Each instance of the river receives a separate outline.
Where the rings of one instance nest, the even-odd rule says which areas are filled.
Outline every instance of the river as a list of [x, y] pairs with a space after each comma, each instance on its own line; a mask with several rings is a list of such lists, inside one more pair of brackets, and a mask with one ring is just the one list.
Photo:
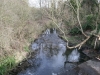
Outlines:
[[76, 65], [75, 63], [79, 62], [80, 54], [77, 49], [72, 50], [72, 51], [67, 57], [65, 53], [67, 50], [66, 45], [67, 43], [59, 37], [55, 28], [51, 29], [48, 29], [42, 33], [40, 37], [31, 44], [31, 50], [36, 52], [35, 57], [31, 59], [28, 60], [28, 63], [32, 65], [26, 69], [27, 70], [22, 71], [19, 73], [17, 74], [20, 75], [77, 75], [77, 71], [74, 69], [77, 67], [77, 63]]

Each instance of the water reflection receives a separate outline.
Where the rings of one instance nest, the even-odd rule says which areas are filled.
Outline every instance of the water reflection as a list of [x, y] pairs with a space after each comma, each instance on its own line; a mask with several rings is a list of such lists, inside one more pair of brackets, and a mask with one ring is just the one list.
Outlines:
[[79, 62], [80, 53], [79, 53], [77, 49], [74, 49], [68, 57], [68, 61], [71, 62]]
[[[56, 32], [56, 29], [53, 29], [53, 32], [51, 33], [50, 29], [47, 29], [40, 38], [35, 41], [32, 45], [32, 50], [37, 52], [36, 55], [37, 56], [33, 59], [28, 60], [29, 63], [32, 64], [31, 66], [24, 71], [21, 72], [17, 75], [62, 75], [62, 73], [64, 73], [70, 69], [75, 67], [75, 65], [70, 63], [66, 64], [66, 67], [64, 67], [64, 62], [66, 61], [66, 57], [67, 56], [63, 55], [66, 50], [66, 42], [59, 38]], [[72, 55], [75, 55], [75, 51], [78, 55], [78, 53], [76, 50], [72, 52]], [[71, 56], [68, 57], [71, 58]]]

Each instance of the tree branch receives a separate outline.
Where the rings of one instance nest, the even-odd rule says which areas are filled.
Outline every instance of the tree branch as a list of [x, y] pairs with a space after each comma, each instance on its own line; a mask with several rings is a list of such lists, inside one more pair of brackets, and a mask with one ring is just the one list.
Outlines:
[[79, 2], [80, 1], [76, 0], [77, 8], [76, 12], [75, 9], [71, 3], [69, 3], [72, 8], [76, 14], [77, 16], [77, 18], [80, 28], [81, 31], [84, 36], [89, 37], [84, 33], [80, 20], [79, 15], [79, 11], [80, 5], [79, 7]]
[[68, 44], [68, 41], [67, 44], [67, 48], [71, 49], [79, 47], [79, 49], [80, 49], [82, 45], [86, 43], [90, 38], [90, 36], [88, 36], [85, 40], [78, 44], [74, 46], [70, 47]]

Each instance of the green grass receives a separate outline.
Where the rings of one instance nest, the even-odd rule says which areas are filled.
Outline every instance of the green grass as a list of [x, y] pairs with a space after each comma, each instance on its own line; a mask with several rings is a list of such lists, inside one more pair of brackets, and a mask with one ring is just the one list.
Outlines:
[[11, 56], [9, 57], [3, 58], [0, 62], [0, 75], [6, 75], [8, 71], [9, 71], [14, 68], [15, 64], [15, 58]]
[[30, 47], [26, 46], [24, 47], [24, 51], [29, 52], [30, 52], [29, 48]]

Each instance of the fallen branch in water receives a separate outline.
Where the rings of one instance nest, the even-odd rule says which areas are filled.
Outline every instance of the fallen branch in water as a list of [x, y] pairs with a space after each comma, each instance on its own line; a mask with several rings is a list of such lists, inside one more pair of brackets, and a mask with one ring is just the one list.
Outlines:
[[[64, 36], [63, 37], [67, 42], [67, 48], [71, 49], [78, 48], [80, 49], [90, 38], [93, 34], [96, 38], [98, 38], [98, 40], [100, 40], [100, 36], [98, 35], [96, 35], [91, 32], [88, 34], [86, 34], [83, 30], [82, 25], [80, 20], [79, 9], [80, 8], [78, 0], [76, 0], [77, 6], [78, 7], [76, 11], [70, 2], [70, 5], [75, 12], [77, 17], [77, 20], [79, 24], [80, 28], [79, 30], [81, 31], [82, 35], [83, 35], [87, 38], [85, 40], [80, 43], [77, 44], [77, 45], [70, 47], [69, 45], [69, 41], [66, 37], [66, 34], [65, 33], [60, 27], [55, 20], [55, 17], [50, 15], [45, 9], [44, 12], [45, 10], [48, 15], [48, 17], [54, 24], [55, 25], [56, 25], [58, 29], [62, 32]], [[96, 46], [97, 39], [96, 39], [95, 43], [93, 44], [95, 44], [94, 49]]]
[[90, 38], [90, 36], [88, 36], [85, 40], [78, 44], [74, 46], [70, 47], [68, 44], [68, 41], [67, 44], [67, 48], [71, 49], [76, 48], [80, 47], [78, 48], [80, 49], [82, 45], [86, 43]]

